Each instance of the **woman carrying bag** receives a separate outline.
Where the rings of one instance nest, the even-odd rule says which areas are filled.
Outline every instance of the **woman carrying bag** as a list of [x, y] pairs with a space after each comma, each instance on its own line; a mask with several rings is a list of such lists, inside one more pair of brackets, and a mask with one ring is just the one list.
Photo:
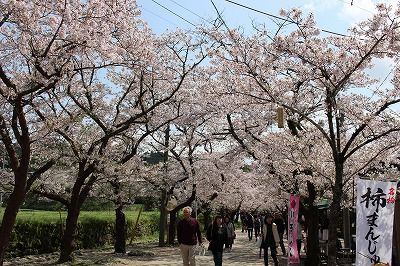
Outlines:
[[220, 215], [216, 215], [213, 224], [208, 227], [207, 232], [207, 239], [210, 243], [208, 249], [212, 251], [215, 266], [222, 266], [222, 257], [224, 245], [228, 240], [227, 233], [227, 229], [225, 225], [224, 223], [223, 225], [223, 217]]
[[264, 223], [262, 229], [262, 242], [261, 246], [264, 250], [264, 265], [268, 265], [268, 249], [270, 249], [271, 253], [271, 257], [273, 258], [274, 264], [276, 266], [278, 266], [277, 252], [276, 249], [278, 245], [280, 240], [279, 237], [276, 224], [272, 222], [274, 217], [270, 214], [269, 214], [265, 216]]

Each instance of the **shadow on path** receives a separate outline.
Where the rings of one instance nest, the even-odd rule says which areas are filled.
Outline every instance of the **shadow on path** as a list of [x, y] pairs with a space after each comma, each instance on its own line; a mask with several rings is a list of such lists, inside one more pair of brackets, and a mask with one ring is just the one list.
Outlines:
[[[182, 262], [178, 246], [174, 247], [159, 247], [154, 243], [149, 244], [141, 244], [127, 247], [128, 252], [134, 253], [138, 256], [129, 256], [125, 254], [113, 254], [113, 250], [111, 247], [97, 250], [79, 250], [74, 253], [76, 258], [75, 263], [56, 264], [58, 257], [58, 253], [46, 254], [38, 256], [27, 256], [22, 258], [18, 258], [5, 262], [4, 265], [27, 265], [31, 266], [46, 265], [111, 265], [116, 266], [120, 265], [135, 266], [145, 266], [149, 265], [168, 266], [181, 266]], [[259, 259], [259, 249], [256, 245], [255, 238], [249, 242], [246, 234], [238, 230], [236, 232], [237, 236], [231, 252], [224, 252], [223, 257], [223, 265], [230, 266], [241, 266], [245, 265], [258, 266], [264, 265], [262, 255]], [[196, 266], [214, 266], [212, 254], [208, 252], [203, 256], [196, 256]], [[281, 251], [278, 247], [278, 258], [281, 265], [286, 265], [286, 258], [280, 256]], [[268, 265], [274, 265], [271, 257]]]

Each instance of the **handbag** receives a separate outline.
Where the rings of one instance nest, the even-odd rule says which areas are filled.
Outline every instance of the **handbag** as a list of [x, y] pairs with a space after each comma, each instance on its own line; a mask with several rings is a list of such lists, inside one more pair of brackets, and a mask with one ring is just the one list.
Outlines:
[[199, 244], [196, 248], [196, 250], [199, 256], [205, 256], [206, 252], [206, 249], [202, 243], [200, 246]]
[[259, 249], [262, 245], [262, 237], [259, 237], [256, 242], [256, 245]]

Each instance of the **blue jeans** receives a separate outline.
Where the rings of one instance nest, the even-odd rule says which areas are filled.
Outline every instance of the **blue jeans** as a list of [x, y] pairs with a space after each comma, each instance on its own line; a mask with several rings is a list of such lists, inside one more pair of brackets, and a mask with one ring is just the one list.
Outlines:
[[212, 254], [213, 254], [213, 258], [215, 266], [222, 266], [222, 256], [223, 252], [221, 251], [213, 251]]

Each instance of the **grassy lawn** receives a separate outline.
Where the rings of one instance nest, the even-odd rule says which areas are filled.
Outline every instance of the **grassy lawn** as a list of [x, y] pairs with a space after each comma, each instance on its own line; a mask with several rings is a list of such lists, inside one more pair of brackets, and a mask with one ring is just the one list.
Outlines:
[[[30, 220], [34, 221], [36, 220], [41, 221], [52, 222], [56, 222], [60, 220], [60, 216], [64, 222], [67, 216], [67, 211], [48, 211], [40, 210], [24, 209], [20, 209], [17, 216], [17, 220], [23, 220], [27, 221]], [[115, 219], [115, 214], [114, 210], [108, 211], [81, 211], [80, 213], [79, 220], [93, 219], [106, 220], [111, 220]], [[139, 210], [129, 210], [124, 212], [127, 220], [135, 222], [139, 214]], [[157, 211], [143, 211], [139, 220], [157, 216], [159, 212]], [[0, 218], [3, 218], [4, 208], [0, 208]]]

